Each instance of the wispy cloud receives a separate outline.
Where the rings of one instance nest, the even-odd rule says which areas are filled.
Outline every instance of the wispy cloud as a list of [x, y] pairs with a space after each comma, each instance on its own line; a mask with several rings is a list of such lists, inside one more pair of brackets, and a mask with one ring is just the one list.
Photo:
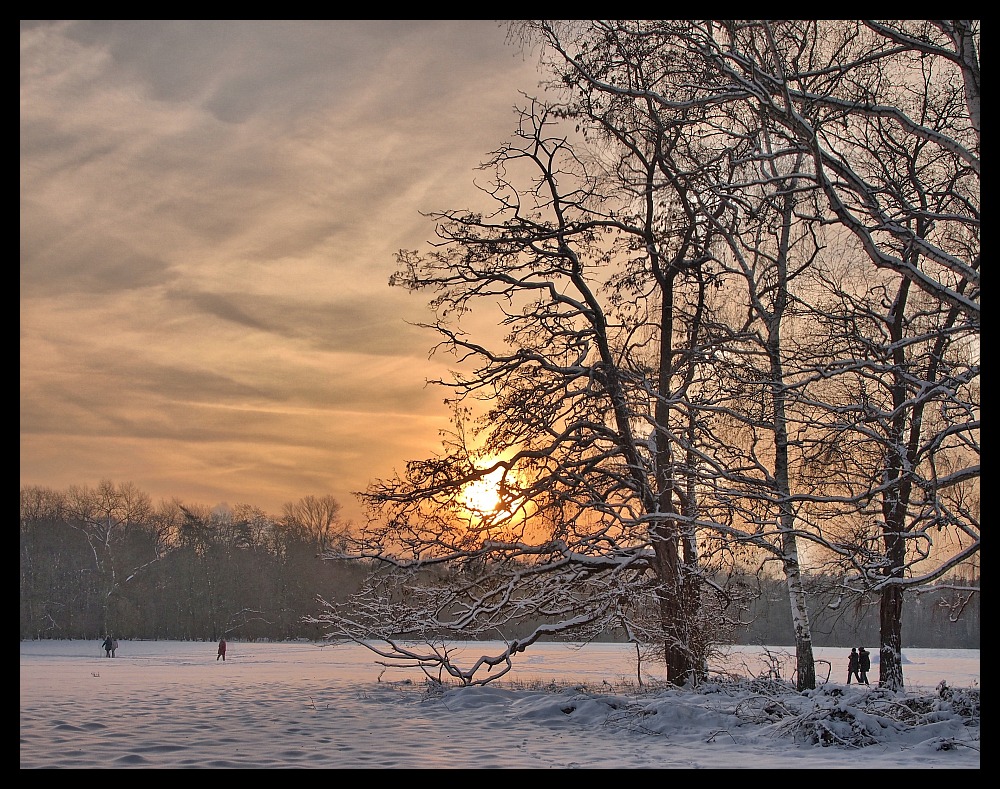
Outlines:
[[410, 325], [426, 318], [424, 298], [387, 288], [396, 250], [425, 248], [433, 227], [419, 212], [474, 205], [480, 198], [472, 184], [476, 165], [511, 134], [519, 91], [535, 92], [538, 78], [530, 59], [504, 44], [504, 28], [491, 21], [150, 21], [44, 21], [21, 23], [21, 321], [21, 483], [61, 487], [109, 479], [134, 482], [152, 494], [212, 504], [222, 500], [255, 504], [276, 513], [283, 502], [332, 492], [356, 518], [350, 492], [437, 447], [437, 430], [448, 423], [441, 392], [425, 389], [424, 380], [442, 374], [442, 361], [427, 359], [433, 338]]

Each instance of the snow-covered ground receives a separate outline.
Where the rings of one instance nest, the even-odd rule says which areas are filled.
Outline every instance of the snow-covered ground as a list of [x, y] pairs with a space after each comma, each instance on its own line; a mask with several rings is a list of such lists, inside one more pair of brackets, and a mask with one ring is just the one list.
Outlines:
[[[637, 692], [634, 648], [622, 644], [594, 644], [578, 649], [559, 644], [535, 645], [500, 684], [430, 692], [418, 673], [376, 666], [372, 653], [354, 645], [326, 647], [308, 643], [230, 643], [226, 662], [217, 661], [214, 642], [122, 642], [115, 659], [106, 659], [98, 641], [37, 641], [20, 643], [20, 768], [817, 768], [980, 768], [979, 650], [904, 650], [905, 695], [878, 691], [877, 649], [873, 647], [872, 687], [845, 686], [848, 648], [816, 648], [817, 670], [822, 687], [805, 694], [782, 692], [781, 685], [765, 680], [711, 683], [699, 692], [659, 687]], [[775, 660], [758, 661], [760, 648], [736, 648], [726, 664], [711, 669], [757, 676]], [[793, 664], [791, 648], [770, 649], [784, 676]], [[645, 664], [644, 679], [657, 667]]]

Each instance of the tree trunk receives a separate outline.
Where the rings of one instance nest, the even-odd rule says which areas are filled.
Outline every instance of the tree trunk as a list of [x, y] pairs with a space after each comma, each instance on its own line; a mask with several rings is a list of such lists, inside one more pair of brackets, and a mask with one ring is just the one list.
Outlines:
[[895, 691], [903, 690], [903, 679], [901, 645], [901, 621], [903, 602], [903, 590], [897, 586], [890, 586], [882, 591], [880, 602], [880, 647], [879, 686]]

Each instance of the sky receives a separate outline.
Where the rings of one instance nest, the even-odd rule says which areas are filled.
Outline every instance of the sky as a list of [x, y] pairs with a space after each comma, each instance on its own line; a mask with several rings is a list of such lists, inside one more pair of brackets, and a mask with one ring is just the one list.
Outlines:
[[[355, 645], [324, 647], [308, 643], [229, 643], [225, 663], [218, 660], [214, 642], [121, 641], [114, 659], [105, 658], [99, 642], [43, 640], [20, 643], [20, 768], [113, 768], [614, 769], [980, 769], [980, 719], [959, 712], [978, 708], [980, 650], [903, 650], [906, 693], [893, 694], [871, 687], [843, 685], [839, 675], [811, 692], [777, 694], [773, 683], [708, 683], [705, 693], [662, 687], [641, 695], [621, 681], [634, 675], [631, 644], [589, 644], [581, 650], [562, 643], [536, 644], [518, 658], [510, 678], [486, 686], [428, 691], [417, 672], [378, 667], [371, 652]], [[816, 656], [845, 669], [847, 650], [823, 648]], [[487, 642], [454, 654], [469, 659], [501, 644]], [[825, 746], [807, 741], [806, 734], [827, 731], [833, 744]], [[934, 689], [943, 679], [953, 695], [946, 700]], [[792, 661], [791, 647], [776, 656]]]
[[450, 427], [444, 389], [424, 382], [446, 374], [447, 359], [428, 357], [435, 337], [411, 324], [428, 318], [427, 295], [388, 287], [398, 249], [429, 251], [434, 223], [420, 212], [486, 206], [473, 182], [486, 180], [476, 167], [512, 135], [522, 92], [538, 95], [539, 75], [532, 55], [506, 43], [506, 27], [493, 20], [20, 21], [20, 483], [64, 490], [72, 485], [131, 482], [157, 501], [177, 498], [187, 505], [250, 504], [278, 516], [284, 504], [309, 496], [335, 496], [345, 518], [359, 523], [363, 511], [351, 493], [440, 450], [440, 431]]

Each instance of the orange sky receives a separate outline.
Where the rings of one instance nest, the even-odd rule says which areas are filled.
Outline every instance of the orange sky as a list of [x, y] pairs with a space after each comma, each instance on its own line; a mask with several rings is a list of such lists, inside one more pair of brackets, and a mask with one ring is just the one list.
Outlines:
[[361, 511], [351, 492], [439, 448], [438, 431], [449, 426], [444, 389], [424, 386], [425, 379], [443, 375], [445, 360], [427, 359], [434, 337], [406, 323], [426, 319], [425, 296], [387, 287], [397, 249], [427, 249], [434, 227], [420, 212], [485, 204], [473, 184], [478, 163], [509, 138], [517, 123], [512, 107], [540, 90], [534, 60], [505, 43], [505, 28], [492, 21], [137, 21], [20, 23], [20, 484], [54, 487], [131, 481], [158, 501], [175, 497], [192, 504], [247, 503], [279, 515], [284, 502], [330, 494], [341, 501], [346, 516], [358, 521]]

